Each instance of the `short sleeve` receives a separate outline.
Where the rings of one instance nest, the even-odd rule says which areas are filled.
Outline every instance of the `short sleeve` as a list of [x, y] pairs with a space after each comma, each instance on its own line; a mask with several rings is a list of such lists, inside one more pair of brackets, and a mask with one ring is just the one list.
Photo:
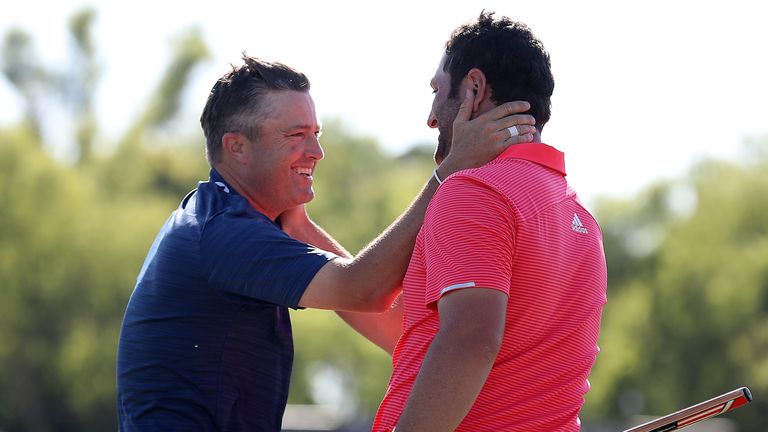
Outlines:
[[443, 184], [433, 198], [426, 215], [423, 229], [424, 249], [427, 278], [425, 294], [425, 305], [436, 309], [436, 302], [445, 294], [456, 289], [487, 288], [499, 290], [508, 295], [510, 284], [515, 245], [515, 228], [513, 208], [504, 197], [490, 186], [476, 179], [465, 176], [454, 176]]
[[266, 218], [237, 217], [230, 215], [222, 215], [209, 222], [204, 230], [201, 242], [203, 262], [210, 286], [219, 291], [240, 296], [243, 302], [257, 300], [298, 309], [298, 303], [306, 288], [320, 268], [337, 256], [290, 237], [276, 225]]

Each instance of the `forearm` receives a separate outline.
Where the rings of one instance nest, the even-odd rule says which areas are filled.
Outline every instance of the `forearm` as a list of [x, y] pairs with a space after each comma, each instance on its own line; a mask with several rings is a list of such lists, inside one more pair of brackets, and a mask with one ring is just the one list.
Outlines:
[[437, 189], [438, 183], [431, 178], [405, 211], [383, 232], [360, 252], [350, 264], [350, 269], [356, 277], [366, 288], [371, 290], [390, 293], [399, 287], [409, 264], [416, 237], [421, 227], [427, 207], [431, 198]]
[[292, 224], [289, 228], [285, 228], [286, 233], [292, 237], [303, 242], [310, 244], [320, 249], [335, 253], [341, 257], [351, 259], [352, 255], [327, 232], [308, 218], [306, 216], [302, 224]]
[[445, 333], [438, 333], [428, 351], [397, 427], [397, 432], [407, 432], [452, 431], [460, 424], [473, 405], [488, 376], [498, 351], [492, 343], [485, 343], [481, 340], [472, 341], [469, 337], [459, 340], [451, 337]]
[[[347, 311], [370, 312], [386, 312], [400, 292], [401, 283], [409, 263], [416, 237], [422, 224], [429, 201], [437, 189], [438, 182], [431, 177], [405, 212], [388, 228], [354, 258], [326, 232], [308, 218], [303, 208], [293, 209], [280, 216], [285, 232], [294, 238], [339, 255], [341, 259], [336, 259], [319, 270], [302, 296], [299, 306]], [[358, 331], [390, 353], [399, 335], [399, 326], [394, 325], [399, 313], [366, 318], [362, 315], [341, 313], [341, 317]], [[378, 334], [382, 327], [384, 334]]]
[[[422, 224], [427, 207], [438, 186], [436, 180], [430, 178], [417, 196], [402, 215], [398, 218], [383, 232], [354, 257], [320, 227], [306, 217], [301, 223], [292, 223], [285, 231], [292, 237], [351, 260], [346, 265], [351, 286], [382, 292], [391, 293], [398, 288], [409, 263], [416, 236]], [[449, 173], [455, 172], [457, 168], [446, 167], [442, 170]]]
[[[431, 199], [439, 185], [435, 177], [430, 177], [418, 195], [402, 215], [397, 219], [380, 235], [360, 252], [350, 265], [369, 284], [369, 288], [373, 290], [379, 289], [388, 292], [400, 285], [409, 264], [416, 237], [423, 223], [425, 214]], [[451, 174], [463, 168], [462, 164], [456, 162], [448, 156], [437, 169], [442, 180]]]
[[349, 325], [359, 333], [391, 355], [400, 337], [402, 330], [403, 308], [401, 299], [398, 299], [387, 312], [379, 313], [371, 313], [349, 312], [337, 311], [337, 314]]
[[[391, 355], [401, 334], [403, 311], [402, 302], [396, 301], [388, 310], [382, 313], [336, 311], [340, 318], [356, 331]], [[351, 259], [352, 255], [347, 251], [323, 229], [307, 218], [302, 225], [293, 225], [287, 232], [293, 237], [322, 249], [333, 252], [340, 256]]]

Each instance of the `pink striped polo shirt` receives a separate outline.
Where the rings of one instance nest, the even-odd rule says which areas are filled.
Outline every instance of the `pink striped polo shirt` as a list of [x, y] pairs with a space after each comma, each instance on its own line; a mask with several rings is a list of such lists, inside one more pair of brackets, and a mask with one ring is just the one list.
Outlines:
[[602, 308], [606, 300], [607, 273], [600, 227], [565, 180], [564, 154], [543, 143], [513, 145], [496, 159], [480, 168], [462, 171], [447, 178], [431, 201], [404, 280], [403, 298], [405, 310], [402, 335], [394, 352], [392, 377], [374, 422], [373, 431], [391, 431], [398, 421], [427, 351], [440, 326], [436, 303], [445, 293], [458, 289], [489, 288], [504, 292], [509, 298], [502, 348], [478, 397], [457, 431], [579, 431], [578, 415], [589, 387], [588, 376], [599, 349], [597, 345]]

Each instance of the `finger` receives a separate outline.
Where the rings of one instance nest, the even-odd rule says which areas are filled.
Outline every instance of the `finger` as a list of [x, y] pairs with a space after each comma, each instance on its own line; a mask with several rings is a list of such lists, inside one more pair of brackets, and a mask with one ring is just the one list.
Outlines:
[[[535, 127], [535, 118], [529, 115], [521, 114], [514, 115], [508, 116], [499, 120], [493, 121], [489, 123], [494, 129], [500, 131], [504, 139], [508, 138], [511, 135], [519, 135], [527, 133], [532, 133], [536, 132]], [[516, 128], [516, 130], [509, 128]]]
[[530, 109], [530, 104], [525, 101], [516, 101], [512, 102], [508, 102], [498, 106], [482, 115], [490, 118], [488, 119], [498, 120], [508, 116], [525, 112]]
[[505, 145], [510, 145], [524, 143], [528, 143], [533, 142], [533, 133], [525, 133], [523, 134], [508, 137], [504, 142]]
[[512, 126], [527, 125], [535, 125], [536, 121], [534, 117], [530, 115], [524, 114], [516, 114], [514, 115], [506, 116], [496, 121], [500, 128], [504, 127], [504, 128]]
[[458, 121], [466, 121], [470, 120], [472, 114], [475, 96], [475, 93], [471, 89], [467, 89], [465, 93], [465, 97], [461, 104], [454, 123]]
[[494, 135], [494, 139], [499, 143], [506, 145], [524, 142], [530, 142], [537, 130], [534, 126], [524, 125], [519, 125], [517, 126], [511, 126], [508, 128], [497, 131]]
[[507, 136], [504, 138], [508, 138], [523, 135], [529, 134], [533, 134], [537, 131], [534, 125], [513, 125], [506, 129]]

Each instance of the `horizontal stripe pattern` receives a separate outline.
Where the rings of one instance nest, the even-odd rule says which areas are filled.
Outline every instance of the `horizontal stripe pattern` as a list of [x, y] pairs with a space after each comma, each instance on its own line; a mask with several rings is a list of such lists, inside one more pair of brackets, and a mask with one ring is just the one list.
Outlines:
[[[431, 202], [404, 281], [405, 316], [402, 336], [394, 352], [394, 372], [374, 424], [374, 431], [387, 431], [396, 425], [430, 344], [440, 327], [436, 304], [447, 288], [472, 281], [476, 287], [501, 290], [509, 295], [504, 341], [487, 381], [471, 410], [457, 431], [501, 430], [506, 431], [579, 431], [578, 414], [589, 386], [588, 375], [599, 350], [597, 344], [602, 308], [606, 300], [607, 275], [600, 228], [561, 174], [545, 167], [522, 159], [498, 159], [484, 167], [455, 174], [445, 181]], [[574, 230], [572, 226], [575, 214], [586, 232]]]

